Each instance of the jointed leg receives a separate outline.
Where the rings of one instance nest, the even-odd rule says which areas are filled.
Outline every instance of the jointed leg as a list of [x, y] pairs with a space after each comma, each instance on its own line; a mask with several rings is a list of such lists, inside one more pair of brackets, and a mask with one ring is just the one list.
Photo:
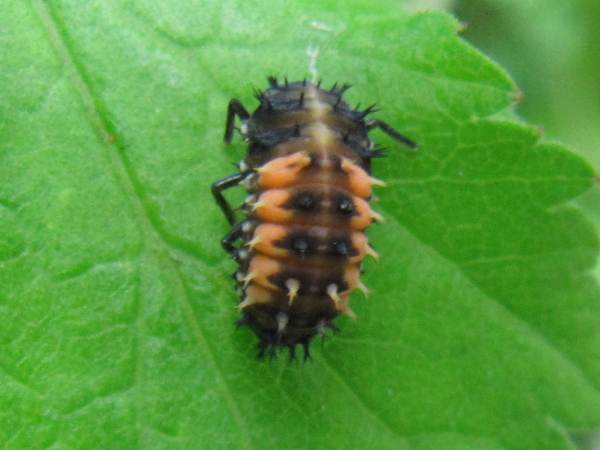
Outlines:
[[397, 141], [402, 143], [413, 149], [417, 149], [417, 144], [407, 137], [403, 135], [396, 130], [391, 126], [385, 122], [377, 119], [367, 120], [366, 126], [369, 131], [375, 128], [379, 128], [384, 132]]
[[245, 176], [241, 174], [234, 174], [217, 181], [212, 184], [211, 189], [213, 196], [231, 225], [235, 224], [235, 216], [232, 208], [223, 195], [222, 191], [239, 184]]
[[233, 135], [235, 119], [236, 114], [241, 120], [246, 120], [249, 118], [249, 114], [242, 104], [236, 99], [231, 99], [228, 106], [224, 139], [225, 143], [230, 143], [232, 139]]
[[243, 233], [242, 226], [244, 222], [243, 221], [236, 224], [230, 231], [222, 240], [221, 243], [223, 247], [227, 253], [232, 254], [237, 250], [233, 245], [236, 240], [242, 237]]

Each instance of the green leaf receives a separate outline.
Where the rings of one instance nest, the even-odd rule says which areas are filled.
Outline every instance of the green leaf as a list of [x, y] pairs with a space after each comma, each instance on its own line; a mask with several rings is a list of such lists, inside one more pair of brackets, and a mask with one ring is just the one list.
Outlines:
[[[372, 448], [381, 449], [571, 449], [568, 431], [600, 426], [600, 349], [598, 343], [599, 288], [588, 274], [597, 257], [598, 241], [588, 220], [566, 202], [587, 190], [594, 180], [587, 163], [557, 144], [540, 143], [535, 130], [506, 120], [517, 90], [504, 72], [456, 36], [457, 22], [440, 12], [406, 16], [394, 2], [295, 2], [117, 1], [32, 1], [3, 4], [0, 26], [0, 276], [0, 444], [9, 449], [201, 448], [206, 449]], [[232, 172], [231, 165], [244, 154], [241, 141], [226, 150], [221, 142], [226, 102], [233, 96], [253, 107], [252, 87], [265, 87], [265, 75], [311, 76], [316, 69], [327, 83], [348, 81], [356, 86], [348, 95], [352, 102], [379, 102], [384, 118], [421, 144], [417, 155], [402, 153], [385, 136], [373, 136], [394, 149], [387, 160], [376, 162], [373, 172], [391, 185], [377, 194], [388, 224], [371, 229], [370, 237], [382, 255], [380, 264], [368, 264], [365, 279], [373, 292], [371, 300], [353, 299], [359, 321], [339, 320], [342, 332], [314, 348], [314, 360], [306, 364], [255, 360], [255, 336], [234, 328], [236, 297], [228, 274], [235, 269], [218, 244], [228, 226], [209, 196], [210, 181]]]

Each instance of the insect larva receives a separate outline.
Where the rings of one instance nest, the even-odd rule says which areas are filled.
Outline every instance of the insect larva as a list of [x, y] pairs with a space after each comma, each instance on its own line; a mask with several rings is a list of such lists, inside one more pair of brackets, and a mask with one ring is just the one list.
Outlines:
[[[270, 76], [268, 90], [255, 93], [260, 104], [251, 115], [236, 98], [229, 102], [224, 140], [228, 144], [233, 136], [235, 116], [241, 120], [240, 133], [248, 143], [247, 155], [239, 164], [239, 172], [212, 183], [212, 193], [233, 228], [222, 241], [223, 247], [240, 264], [234, 278], [241, 295], [239, 306], [242, 316], [238, 323], [249, 326], [259, 338], [259, 355], [274, 354], [279, 346], [287, 346], [293, 359], [297, 344], [303, 345], [305, 358], [309, 357], [309, 342], [315, 335], [323, 335], [340, 313], [355, 316], [349, 305], [349, 295], [355, 288], [368, 292], [360, 279], [361, 260], [368, 255], [377, 257], [377, 253], [370, 247], [364, 232], [370, 223], [382, 217], [369, 206], [373, 186], [384, 183], [370, 175], [371, 158], [382, 155], [382, 150], [374, 146], [368, 135], [372, 129], [377, 128], [413, 149], [416, 145], [385, 122], [367, 117], [376, 110], [374, 106], [361, 110], [351, 108], [342, 97], [349, 85], [335, 86], [327, 90], [307, 81], [280, 84]], [[223, 190], [242, 184], [250, 193], [242, 207], [246, 217], [237, 221], [232, 208], [223, 196]]]

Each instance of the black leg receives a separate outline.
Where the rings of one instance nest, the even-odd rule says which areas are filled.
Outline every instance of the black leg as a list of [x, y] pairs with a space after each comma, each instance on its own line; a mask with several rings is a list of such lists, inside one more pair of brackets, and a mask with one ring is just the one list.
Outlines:
[[231, 187], [237, 186], [246, 175], [238, 174], [234, 174], [217, 181], [212, 184], [211, 189], [213, 195], [216, 201], [222, 210], [227, 219], [232, 226], [235, 222], [235, 216], [233, 210], [223, 195], [222, 191]]
[[232, 139], [233, 135], [235, 119], [236, 114], [241, 120], [246, 120], [249, 118], [249, 114], [239, 100], [235, 99], [231, 99], [228, 106], [224, 139], [225, 143], [230, 143]]
[[400, 133], [391, 126], [385, 122], [377, 119], [367, 121], [366, 126], [369, 131], [375, 128], [379, 128], [384, 132], [397, 141], [402, 143], [413, 149], [417, 149], [417, 144], [410, 139]]
[[243, 235], [242, 226], [244, 222], [243, 221], [236, 224], [230, 231], [222, 240], [221, 243], [226, 252], [232, 254], [238, 249], [232, 244]]

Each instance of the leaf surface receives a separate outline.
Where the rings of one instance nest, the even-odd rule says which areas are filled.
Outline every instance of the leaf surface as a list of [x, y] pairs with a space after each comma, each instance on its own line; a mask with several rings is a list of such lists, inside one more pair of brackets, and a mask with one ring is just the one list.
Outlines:
[[[600, 350], [598, 344], [599, 288], [588, 274], [597, 257], [598, 242], [590, 223], [567, 202], [587, 190], [594, 180], [588, 164], [559, 145], [539, 142], [537, 131], [508, 120], [517, 90], [505, 72], [458, 38], [456, 21], [436, 12], [407, 17], [395, 3], [301, 1], [288, 5], [254, 1], [34, 1], [5, 4], [0, 20], [0, 181], [0, 442], [4, 448], [282, 449], [293, 448], [458, 449], [572, 449], [566, 432], [600, 425]], [[391, 149], [389, 159], [376, 161], [374, 172], [391, 186], [377, 193], [388, 224], [371, 228], [370, 237], [382, 256], [380, 264], [367, 264], [365, 278], [374, 295], [352, 301], [359, 321], [339, 320], [342, 332], [314, 349], [314, 360], [307, 364], [255, 360], [255, 336], [234, 328], [236, 298], [229, 276], [235, 265], [225, 257], [218, 242], [228, 228], [209, 193], [210, 182], [233, 171], [230, 165], [244, 155], [241, 141], [226, 150], [221, 141], [226, 103], [233, 96], [253, 108], [252, 87], [264, 88], [266, 75], [312, 76], [316, 69], [327, 83], [350, 81], [356, 87], [347, 94], [351, 102], [379, 102], [383, 117], [421, 145], [417, 155], [403, 153], [383, 135], [374, 138]]]

